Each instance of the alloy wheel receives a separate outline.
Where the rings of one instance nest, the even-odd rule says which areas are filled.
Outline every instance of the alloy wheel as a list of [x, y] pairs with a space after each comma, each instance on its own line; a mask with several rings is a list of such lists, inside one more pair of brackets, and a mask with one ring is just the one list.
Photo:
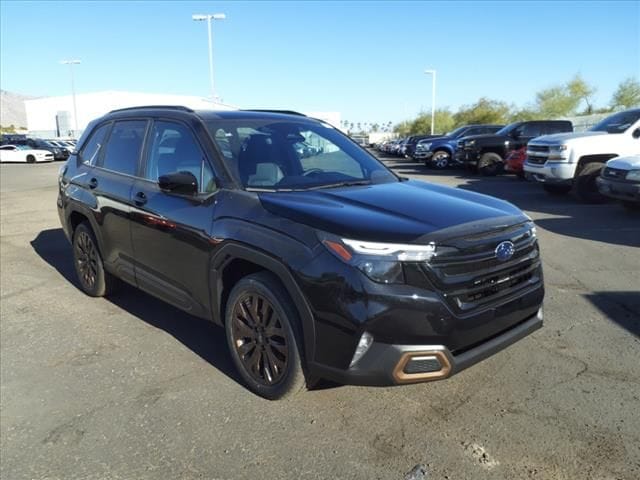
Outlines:
[[286, 334], [281, 319], [271, 303], [264, 297], [255, 293], [250, 293], [239, 298], [233, 308], [233, 315], [231, 321], [233, 344], [244, 369], [254, 380], [265, 385], [273, 385], [279, 382], [285, 375], [289, 354]]
[[439, 169], [443, 169], [446, 168], [449, 162], [449, 158], [450, 158], [449, 154], [445, 152], [438, 152], [434, 155], [433, 160], [434, 166]]
[[76, 261], [80, 278], [86, 288], [91, 289], [95, 286], [98, 272], [98, 254], [92, 238], [85, 232], [83, 231], [78, 233], [78, 237], [75, 248], [76, 248]]

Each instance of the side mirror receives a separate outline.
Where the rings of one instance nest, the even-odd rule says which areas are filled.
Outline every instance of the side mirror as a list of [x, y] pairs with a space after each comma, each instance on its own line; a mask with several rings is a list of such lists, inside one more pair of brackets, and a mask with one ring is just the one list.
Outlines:
[[636, 139], [640, 138], [640, 128], [636, 128], [632, 133], [632, 137], [635, 139]]
[[161, 190], [168, 192], [185, 195], [196, 195], [198, 192], [198, 182], [195, 176], [189, 172], [181, 171], [183, 172], [176, 172], [160, 176], [158, 180], [158, 184]]

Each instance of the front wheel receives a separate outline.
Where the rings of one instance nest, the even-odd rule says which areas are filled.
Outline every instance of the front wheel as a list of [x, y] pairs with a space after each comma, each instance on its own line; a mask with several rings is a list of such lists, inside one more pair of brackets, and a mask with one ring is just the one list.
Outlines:
[[437, 150], [433, 155], [431, 161], [431, 165], [436, 169], [444, 169], [448, 167], [450, 162], [451, 156], [447, 151], [441, 150]]
[[26, 162], [29, 163], [35, 163], [36, 159], [35, 158], [33, 155], [28, 155], [26, 158]]
[[273, 400], [280, 399], [297, 393], [306, 385], [300, 354], [301, 336], [299, 332], [299, 318], [288, 294], [274, 275], [265, 271], [244, 277], [233, 288], [227, 302], [225, 318], [225, 331], [232, 359], [237, 369], [248, 388], [262, 397]]
[[603, 163], [593, 162], [585, 165], [575, 179], [574, 182], [575, 193], [579, 200], [585, 203], [603, 203], [606, 199], [599, 191], [597, 187], [596, 181], [604, 165]]
[[503, 161], [500, 155], [495, 153], [489, 152], [482, 155], [479, 161], [478, 166], [478, 170], [482, 175], [487, 176], [494, 176], [498, 174], [502, 169], [503, 165]]

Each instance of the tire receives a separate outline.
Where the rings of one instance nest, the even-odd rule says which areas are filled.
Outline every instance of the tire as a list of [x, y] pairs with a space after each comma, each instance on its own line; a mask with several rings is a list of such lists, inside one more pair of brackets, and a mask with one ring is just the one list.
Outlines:
[[440, 170], [444, 169], [448, 167], [451, 159], [451, 155], [447, 151], [443, 150], [436, 150], [431, 158], [431, 166], [435, 169]]
[[94, 234], [88, 223], [84, 222], [76, 227], [73, 237], [73, 254], [74, 266], [81, 289], [88, 295], [94, 297], [101, 297], [112, 293], [117, 283], [117, 279], [104, 269], [102, 257]]
[[275, 400], [293, 396], [305, 387], [305, 379], [300, 352], [301, 338], [299, 317], [291, 299], [277, 277], [267, 271], [243, 277], [233, 288], [228, 298], [225, 315], [225, 332], [232, 359], [246, 386], [258, 395], [271, 400]]
[[566, 194], [570, 192], [572, 187], [569, 185], [562, 185], [546, 184], [547, 183], [543, 184], [543, 189], [548, 193], [554, 195], [561, 195]]
[[27, 155], [26, 159], [27, 163], [35, 163], [36, 160], [34, 156], [32, 155]]
[[597, 187], [596, 180], [604, 166], [604, 163], [593, 162], [585, 165], [574, 180], [574, 191], [579, 200], [584, 203], [602, 203], [606, 201], [606, 197], [600, 193]]
[[488, 152], [482, 155], [478, 163], [478, 170], [482, 175], [487, 176], [494, 176], [501, 172], [503, 168], [503, 161], [499, 154]]

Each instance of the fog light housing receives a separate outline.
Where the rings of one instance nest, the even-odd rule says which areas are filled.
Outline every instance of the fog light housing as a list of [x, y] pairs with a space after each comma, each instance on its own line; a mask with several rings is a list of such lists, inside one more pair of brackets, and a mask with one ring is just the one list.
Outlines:
[[361, 337], [359, 341], [354, 354], [351, 362], [349, 368], [353, 367], [364, 355], [368, 351], [371, 346], [373, 342], [373, 338], [371, 334], [367, 332], [364, 332]]

